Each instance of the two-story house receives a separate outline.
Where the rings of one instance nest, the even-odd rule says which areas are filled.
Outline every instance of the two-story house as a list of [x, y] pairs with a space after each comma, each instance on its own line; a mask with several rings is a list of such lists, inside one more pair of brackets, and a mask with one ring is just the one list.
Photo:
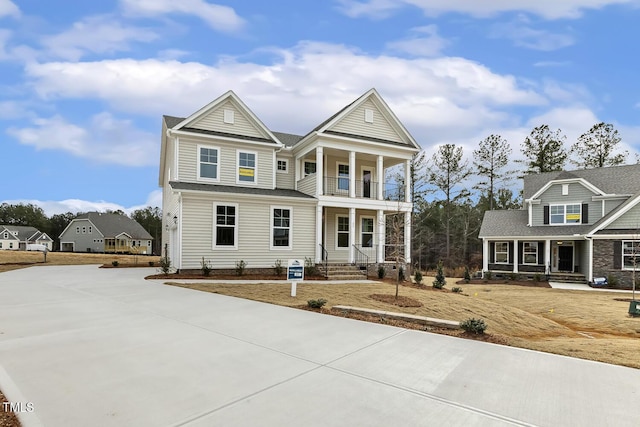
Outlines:
[[[352, 263], [363, 256], [373, 263], [382, 263], [390, 256], [389, 242], [397, 242], [398, 233], [406, 237], [401, 244], [408, 263], [411, 231], [409, 216], [412, 206], [408, 185], [399, 191], [384, 182], [385, 170], [398, 165], [408, 183], [411, 156], [421, 148], [391, 110], [375, 89], [371, 89], [303, 136], [271, 131], [231, 90], [186, 118], [163, 116], [159, 184], [163, 189], [163, 241], [173, 266], [178, 269], [198, 269], [203, 258], [212, 262], [214, 268], [233, 268], [237, 261], [244, 260], [250, 268], [269, 268], [278, 260], [309, 258], [318, 263]], [[396, 232], [392, 239], [388, 236], [386, 216], [401, 214], [404, 223], [400, 233]]]
[[630, 286], [636, 260], [640, 271], [640, 164], [623, 166], [533, 174], [524, 177], [524, 210], [498, 211], [489, 211], [485, 213], [479, 236], [483, 241], [483, 270], [502, 273], [531, 273], [552, 274], [561, 272], [582, 274], [590, 282], [596, 277], [615, 278], [622, 286]]

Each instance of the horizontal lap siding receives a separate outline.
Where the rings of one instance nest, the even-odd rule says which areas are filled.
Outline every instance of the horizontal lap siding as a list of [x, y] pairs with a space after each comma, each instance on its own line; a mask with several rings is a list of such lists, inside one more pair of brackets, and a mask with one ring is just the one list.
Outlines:
[[[248, 268], [269, 267], [273, 266], [276, 259], [286, 260], [292, 258], [315, 257], [315, 205], [286, 200], [240, 200], [236, 197], [228, 196], [215, 198], [211, 197], [195, 197], [183, 196], [183, 215], [185, 219], [182, 232], [183, 244], [182, 267], [188, 269], [200, 267], [202, 257], [212, 262], [214, 268], [234, 268], [236, 261], [245, 260]], [[238, 250], [212, 249], [214, 220], [213, 205], [214, 201], [222, 203], [238, 203]], [[291, 207], [293, 211], [292, 250], [270, 250], [270, 212], [271, 206]]]
[[541, 203], [537, 205], [533, 205], [532, 217], [532, 226], [542, 226], [544, 218], [543, 210], [545, 205], [566, 204], [570, 204], [577, 203], [581, 204], [586, 203], [589, 205], [588, 220], [591, 225], [602, 217], [602, 211], [601, 202], [591, 200], [594, 193], [578, 183], [570, 183], [568, 195], [562, 195], [562, 184], [557, 184], [553, 185], [539, 197]]
[[637, 205], [628, 211], [621, 217], [612, 222], [606, 229], [619, 229], [640, 230], [640, 205]]
[[[349, 209], [334, 208], [326, 207], [324, 215], [325, 217], [325, 233], [326, 237], [325, 244], [325, 249], [327, 249], [329, 262], [347, 262], [349, 258], [349, 248], [336, 249], [337, 241], [337, 224], [336, 215], [349, 217]], [[369, 257], [371, 262], [375, 261], [375, 247], [379, 241], [377, 217], [377, 212], [368, 210], [357, 210], [356, 213], [355, 243], [360, 246], [361, 242], [361, 227], [362, 217], [373, 217], [374, 225], [374, 247], [361, 249]]]
[[[361, 105], [349, 114], [329, 130], [351, 134], [377, 138], [397, 142], [405, 142], [380, 112], [378, 108], [373, 102], [369, 100]], [[369, 109], [373, 111], [373, 123], [365, 122], [365, 109]]]
[[[295, 163], [292, 157], [277, 157], [277, 160], [287, 160], [287, 169], [286, 173], [276, 171], [276, 188], [287, 189], [294, 189], [295, 171]], [[277, 161], [275, 166], [277, 167]]]
[[[232, 134], [263, 138], [267, 138], [266, 133], [259, 131], [252, 122], [247, 119], [242, 110], [237, 107], [233, 101], [227, 101], [211, 112], [204, 117], [193, 123], [189, 127]], [[234, 111], [234, 123], [224, 123], [224, 109]]]

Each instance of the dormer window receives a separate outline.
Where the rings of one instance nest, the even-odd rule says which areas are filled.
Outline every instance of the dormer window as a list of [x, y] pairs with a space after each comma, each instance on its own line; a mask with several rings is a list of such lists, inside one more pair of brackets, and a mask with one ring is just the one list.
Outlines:
[[550, 224], [577, 224], [581, 223], [581, 204], [568, 204], [566, 205], [550, 205], [549, 216]]

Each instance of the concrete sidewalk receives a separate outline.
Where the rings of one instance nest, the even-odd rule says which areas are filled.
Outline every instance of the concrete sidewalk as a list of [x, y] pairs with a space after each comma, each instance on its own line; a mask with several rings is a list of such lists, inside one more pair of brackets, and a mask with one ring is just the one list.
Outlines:
[[33, 267], [0, 274], [0, 387], [11, 402], [32, 403], [34, 411], [19, 414], [25, 426], [213, 426], [266, 426], [442, 425], [640, 426], [640, 370], [373, 324], [180, 288], [142, 279], [154, 269], [98, 269], [94, 266]]

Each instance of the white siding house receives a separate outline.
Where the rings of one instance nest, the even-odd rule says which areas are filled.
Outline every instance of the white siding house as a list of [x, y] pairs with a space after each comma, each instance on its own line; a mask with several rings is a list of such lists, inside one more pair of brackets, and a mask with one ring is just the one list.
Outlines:
[[187, 118], [164, 116], [162, 129], [159, 183], [163, 190], [163, 247], [176, 269], [199, 269], [202, 258], [210, 260], [214, 268], [231, 268], [241, 259], [251, 268], [269, 268], [278, 260], [309, 258], [318, 263], [355, 263], [357, 258], [365, 256], [371, 264], [387, 261], [390, 239], [386, 236], [385, 219], [389, 214], [404, 216], [404, 240], [401, 244], [409, 264], [411, 198], [408, 188], [392, 188], [384, 179], [386, 169], [400, 165], [408, 179], [410, 159], [421, 149], [374, 88], [304, 135], [270, 131], [231, 90]]

